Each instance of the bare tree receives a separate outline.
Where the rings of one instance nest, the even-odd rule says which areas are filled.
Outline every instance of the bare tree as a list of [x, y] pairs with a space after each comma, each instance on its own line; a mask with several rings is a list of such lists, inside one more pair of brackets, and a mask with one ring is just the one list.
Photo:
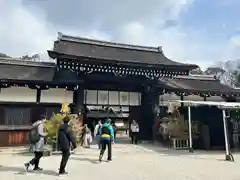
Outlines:
[[25, 55], [21, 57], [22, 60], [35, 61], [40, 61], [40, 55], [39, 54], [35, 54], [31, 56], [27, 55]]
[[196, 75], [200, 75], [205, 73], [200, 69], [202, 68], [195, 68], [197, 69], [193, 69], [190, 73]]
[[234, 61], [228, 61], [224, 62], [222, 61], [218, 61], [214, 66], [207, 68], [207, 70], [203, 73], [205, 74], [209, 74], [213, 75], [218, 79], [224, 84], [228, 85], [232, 87], [235, 87], [240, 81], [240, 60], [236, 60]]

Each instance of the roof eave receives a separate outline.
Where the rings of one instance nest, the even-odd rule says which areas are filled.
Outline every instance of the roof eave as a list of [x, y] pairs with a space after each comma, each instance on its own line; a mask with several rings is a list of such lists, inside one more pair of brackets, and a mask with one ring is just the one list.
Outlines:
[[[178, 64], [174, 65], [156, 64], [139, 63], [125, 62], [117, 60], [109, 59], [101, 59], [104, 61], [110, 64], [126, 65], [135, 66], [143, 66], [151, 68], [156, 68], [164, 66], [166, 68], [180, 68], [184, 70], [182, 71], [189, 71], [198, 67], [197, 65], [189, 64]], [[81, 57], [58, 52], [53, 50], [48, 50], [48, 53], [51, 58], [56, 59], [58, 57], [66, 57], [66, 56], [73, 59], [83, 58], [85, 57]], [[97, 58], [90, 57], [88, 58], [95, 59]], [[97, 62], [100, 63], [102, 62]]]

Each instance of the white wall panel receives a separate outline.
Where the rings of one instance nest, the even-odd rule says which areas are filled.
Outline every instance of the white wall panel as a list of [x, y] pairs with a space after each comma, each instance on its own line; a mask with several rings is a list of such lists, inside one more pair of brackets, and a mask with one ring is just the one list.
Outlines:
[[222, 97], [218, 96], [213, 96], [209, 97], [206, 97], [207, 102], [208, 101], [221, 102], [225, 101]]
[[119, 105], [119, 92], [117, 91], [109, 91], [109, 104], [112, 105]]
[[109, 105], [124, 105], [137, 106], [141, 104], [141, 93], [133, 92], [110, 91], [92, 90], [85, 90], [84, 93], [85, 101], [84, 99], [85, 104], [91, 105], [90, 104]]
[[[204, 98], [200, 96], [196, 95], [191, 95], [187, 96], [184, 96], [184, 100], [189, 101], [204, 101]], [[188, 106], [188, 103], [184, 103], [184, 106]]]
[[72, 103], [73, 101], [73, 91], [68, 91], [64, 89], [60, 89], [60, 88], [58, 89], [54, 89], [42, 90], [41, 93], [41, 98], [40, 102], [43, 103]]
[[168, 94], [160, 95], [159, 98], [159, 105], [162, 106], [168, 106], [169, 102], [170, 101], [174, 101], [182, 99], [180, 98], [182, 97], [175, 95], [177, 94], [171, 93], [173, 94]]
[[36, 90], [31, 89], [27, 87], [11, 87], [9, 88], [2, 88], [0, 94], [0, 101], [5, 102], [36, 102]]
[[86, 93], [86, 104], [97, 104], [97, 92], [98, 94], [97, 90], [87, 90]]
[[141, 101], [140, 103], [140, 97], [139, 93], [134, 92], [130, 92], [130, 105], [136, 106], [140, 105]]
[[129, 105], [129, 93], [127, 92], [120, 92], [120, 105]]
[[109, 101], [108, 96], [108, 91], [98, 91], [98, 104], [104, 104], [102, 105], [108, 104], [108, 99]]

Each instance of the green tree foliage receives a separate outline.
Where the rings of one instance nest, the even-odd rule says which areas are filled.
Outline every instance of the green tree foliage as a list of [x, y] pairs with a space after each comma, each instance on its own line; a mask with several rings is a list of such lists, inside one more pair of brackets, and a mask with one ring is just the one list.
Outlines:
[[0, 57], [7, 58], [11, 58], [11, 57], [4, 53], [0, 53]]

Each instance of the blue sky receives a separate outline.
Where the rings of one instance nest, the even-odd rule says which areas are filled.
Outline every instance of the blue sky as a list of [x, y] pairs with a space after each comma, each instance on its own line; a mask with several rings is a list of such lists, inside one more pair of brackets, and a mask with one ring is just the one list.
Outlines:
[[238, 18], [240, 14], [238, 7], [240, 7], [240, 1], [234, 0], [213, 0], [209, 1], [205, 0], [153, 0], [149, 1], [143, 0], [123, 0], [119, 1], [109, 0], [71, 0], [71, 3], [65, 0], [0, 0], [0, 10], [2, 14], [0, 17], [0, 37], [2, 41], [0, 45], [0, 52], [4, 52], [12, 56], [17, 57], [28, 54], [38, 53], [42, 55], [43, 59], [48, 59], [46, 55], [46, 50], [52, 48], [54, 39], [56, 40], [58, 31], [72, 35], [82, 36], [91, 38], [143, 45], [162, 46], [165, 55], [173, 60], [181, 62], [198, 64], [203, 68], [214, 65], [219, 61], [235, 60], [239, 58], [240, 54], [240, 22]]

